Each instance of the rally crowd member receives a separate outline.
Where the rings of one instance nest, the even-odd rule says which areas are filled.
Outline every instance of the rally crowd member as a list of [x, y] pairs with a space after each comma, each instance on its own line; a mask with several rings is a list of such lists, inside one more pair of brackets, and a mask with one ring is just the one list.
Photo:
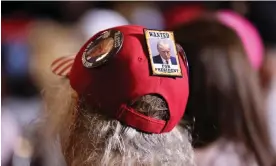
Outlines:
[[276, 151], [276, 139], [274, 139], [276, 135], [276, 102], [275, 104], [276, 98], [276, 54], [275, 49], [270, 49], [272, 50], [267, 51], [267, 55], [264, 61], [264, 63], [261, 69], [262, 69], [260, 73], [261, 75], [262, 85], [264, 89], [266, 97], [266, 101], [268, 113], [268, 122], [270, 134], [271, 139], [274, 150]]
[[190, 82], [190, 94], [187, 106], [186, 114], [195, 118], [193, 135], [196, 151], [196, 163], [200, 166], [234, 166], [249, 165], [270, 166], [275, 164], [274, 154], [271, 148], [268, 131], [263, 93], [261, 89], [257, 72], [261, 66], [263, 50], [260, 39], [254, 27], [247, 21], [234, 13], [227, 11], [220, 11], [216, 13], [208, 13], [182, 25], [172, 28], [175, 32], [177, 42], [184, 46], [190, 66], [189, 70]]
[[[171, 73], [165, 73], [161, 76], [155, 73], [153, 66], [150, 49], [157, 49], [146, 44], [145, 28], [138, 26], [126, 26], [112, 28], [99, 32], [85, 43], [76, 56], [72, 57], [62, 57], [53, 62], [52, 71], [61, 77], [59, 85], [55, 85], [44, 94], [48, 101], [46, 123], [44, 132], [50, 135], [54, 142], [60, 141], [62, 152], [68, 166], [93, 165], [119, 165], [177, 165], [190, 166], [194, 165], [193, 150], [190, 141], [188, 132], [176, 126], [183, 115], [189, 95], [187, 66], [183, 53], [176, 50], [175, 44], [172, 35], [170, 39], [171, 45], [178, 63], [180, 75], [175, 76]], [[113, 44], [106, 45], [101, 43], [107, 38], [113, 38]], [[88, 59], [89, 53], [94, 53], [93, 58]], [[104, 47], [112, 47], [107, 49]]]

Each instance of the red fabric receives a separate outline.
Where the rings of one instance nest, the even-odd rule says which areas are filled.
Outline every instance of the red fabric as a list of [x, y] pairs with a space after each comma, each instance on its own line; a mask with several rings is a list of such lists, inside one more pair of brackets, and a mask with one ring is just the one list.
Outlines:
[[18, 38], [21, 37], [25, 37], [27, 34], [28, 26], [31, 22], [33, 20], [29, 19], [3, 19], [1, 20], [2, 28], [1, 35], [1, 40], [4, 41], [10, 39]]
[[[161, 133], [171, 131], [178, 123], [182, 117], [185, 109], [189, 93], [187, 73], [185, 65], [181, 57], [180, 60], [183, 77], [181, 78], [164, 77], [152, 76], [150, 70], [149, 56], [143, 31], [144, 27], [129, 25], [112, 28], [113, 29], [121, 31], [124, 39], [122, 49], [104, 65], [97, 68], [89, 69], [83, 66], [82, 61], [82, 55], [84, 50], [91, 40], [94, 40], [100, 32], [90, 39], [81, 49], [77, 55], [73, 65], [69, 76], [71, 85], [80, 95], [85, 95], [91, 104], [98, 105], [110, 115], [122, 122], [135, 128], [144, 131], [152, 133]], [[145, 120], [145, 116], [137, 112], [134, 114], [133, 112], [120, 114], [124, 105], [146, 94], [157, 94], [163, 97], [166, 101], [168, 105], [170, 113], [170, 119], [164, 124], [151, 117], [147, 117], [148, 121]], [[129, 109], [124, 110], [129, 112]]]
[[187, 5], [177, 6], [172, 8], [166, 12], [165, 12], [164, 16], [165, 20], [165, 25], [166, 29], [171, 29], [177, 26], [195, 19], [196, 18], [202, 14], [202, 13], [205, 9], [202, 5], [198, 4], [194, 4], [192, 5]]
[[122, 105], [121, 110], [117, 116], [117, 118], [118, 118], [125, 123], [130, 126], [136, 128], [136, 126], [139, 126], [139, 129], [145, 132], [149, 132], [150, 134], [153, 130], [154, 131], [157, 133], [161, 133], [166, 123], [164, 120], [155, 119], [144, 115], [137, 112], [133, 109], [126, 106], [127, 105]]

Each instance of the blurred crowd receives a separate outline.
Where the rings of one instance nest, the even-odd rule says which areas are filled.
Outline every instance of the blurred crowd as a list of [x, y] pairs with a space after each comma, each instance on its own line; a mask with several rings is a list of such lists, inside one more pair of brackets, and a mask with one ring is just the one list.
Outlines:
[[[75, 55], [86, 40], [101, 30], [117, 26], [134, 24], [143, 26], [149, 29], [168, 30], [175, 30], [175, 39], [181, 44], [187, 55], [191, 67], [190, 78], [190, 97], [184, 119], [189, 123], [190, 130], [196, 131], [192, 134], [194, 147], [203, 149], [199, 154], [203, 161], [209, 162], [208, 155], [212, 158], [218, 150], [212, 143], [225, 133], [231, 138], [235, 133], [229, 125], [233, 125], [237, 128], [241, 127], [241, 132], [249, 132], [241, 136], [237, 130], [237, 139], [252, 140], [254, 142], [247, 142], [249, 150], [258, 151], [255, 155], [260, 157], [260, 161], [269, 160], [269, 150], [264, 150], [270, 143], [262, 143], [260, 136], [266, 131], [259, 131], [264, 126], [273, 147], [276, 152], [276, 24], [276, 2], [241, 2], [237, 1], [217, 2], [133, 2], [117, 2], [69, 1], [67, 2], [2, 2], [1, 35], [1, 117], [1, 166], [21, 166], [29, 165], [38, 166], [59, 165], [56, 160], [62, 160], [60, 153], [51, 151], [42, 151], [39, 146], [48, 146], [47, 143], [43, 144], [41, 138], [34, 133], [35, 123], [43, 116], [44, 102], [43, 92], [50, 86], [59, 80], [51, 71], [50, 66], [52, 61], [61, 56]], [[235, 33], [242, 33], [241, 41], [244, 45], [249, 60], [254, 69], [252, 73], [243, 72], [243, 67], [246, 72], [247, 67], [240, 58], [240, 63], [234, 63], [239, 58], [228, 57], [229, 63], [217, 57], [202, 59], [205, 63], [215, 68], [197, 68], [196, 58], [190, 58], [191, 54], [197, 54], [201, 51], [208, 53], [205, 45], [212, 48], [212, 44], [208, 45], [208, 36], [216, 35], [217, 43], [223, 49], [223, 43], [236, 41], [230, 37], [226, 38], [231, 32], [220, 30], [215, 23], [206, 21], [191, 26], [185, 25], [200, 17], [205, 16], [205, 13], [227, 10], [235, 13], [247, 22], [239, 25], [240, 29]], [[221, 89], [225, 89], [226, 95], [218, 96], [212, 95], [208, 96], [208, 103], [198, 103], [204, 96], [197, 96], [197, 92], [203, 92], [202, 87], [210, 85], [202, 85], [197, 82], [203, 82], [209, 71], [214, 73], [207, 82], [217, 81], [216, 86], [208, 92], [214, 94]], [[219, 109], [239, 109], [240, 106], [246, 110], [242, 116], [248, 117], [246, 123], [250, 124], [248, 130], [240, 120], [239, 113], [218, 115], [209, 112]], [[230, 64], [233, 68], [233, 72], [238, 75], [237, 81], [228, 87], [227, 79], [237, 79], [226, 75], [230, 73], [224, 67]], [[237, 97], [235, 92], [245, 94], [249, 88], [251, 98]], [[240, 17], [233, 17], [234, 21], [223, 23], [229, 27], [234, 26], [235, 21], [239, 21]], [[213, 126], [223, 119], [224, 127]], [[222, 14], [220, 19], [224, 22], [230, 16]], [[197, 121], [204, 122], [205, 129], [198, 126]], [[258, 104], [260, 100], [264, 100], [265, 106]], [[206, 109], [205, 113], [194, 111]], [[225, 40], [220, 39], [220, 35], [225, 36]], [[221, 71], [216, 76], [214, 70]], [[221, 159], [223, 164], [227, 157]], [[261, 88], [256, 90], [257, 83]], [[253, 26], [247, 28], [247, 23]], [[259, 121], [258, 117], [265, 117]], [[220, 128], [214, 132], [215, 127]], [[257, 80], [252, 76], [257, 75]], [[229, 121], [236, 118], [235, 122]], [[245, 81], [249, 84], [241, 84]], [[197, 71], [199, 76], [195, 77]], [[252, 144], [259, 144], [253, 147]], [[208, 31], [208, 27], [213, 31]]]

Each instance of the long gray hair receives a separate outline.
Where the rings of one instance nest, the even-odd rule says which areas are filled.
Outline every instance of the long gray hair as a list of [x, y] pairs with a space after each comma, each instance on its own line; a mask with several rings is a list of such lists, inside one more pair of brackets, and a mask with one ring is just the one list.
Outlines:
[[[162, 134], [151, 134], [145, 133], [124, 125], [118, 121], [101, 114], [101, 110], [96, 109], [86, 105], [84, 100], [80, 99], [71, 88], [67, 80], [63, 80], [65, 81], [62, 85], [49, 89], [44, 93], [45, 101], [49, 102], [47, 105], [46, 129], [44, 130], [50, 139], [55, 140], [60, 140], [62, 152], [65, 158], [67, 165], [74, 166], [99, 165], [107, 166], [121, 166], [140, 165], [146, 166], [181, 165], [190, 166], [194, 165], [194, 156], [188, 132], [176, 127], [171, 132]], [[129, 104], [135, 109], [146, 115], [161, 119], [168, 119], [168, 112], [166, 103], [161, 97], [153, 95], [146, 95]]]

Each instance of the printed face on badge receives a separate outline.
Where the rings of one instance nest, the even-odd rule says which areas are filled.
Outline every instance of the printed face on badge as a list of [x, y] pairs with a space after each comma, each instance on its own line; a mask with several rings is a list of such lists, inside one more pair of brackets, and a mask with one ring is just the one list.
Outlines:
[[182, 76], [182, 72], [180, 67], [179, 60], [174, 39], [174, 35], [173, 32], [168, 31], [164, 31], [152, 30], [145, 29], [144, 31], [146, 39], [149, 54], [150, 58], [151, 66], [153, 75], [168, 76], [176, 76], [180, 77]]
[[96, 46], [91, 48], [92, 49], [87, 52], [86, 60], [90, 62], [92, 62], [99, 58], [103, 58], [110, 52], [113, 47], [114, 43], [114, 39], [110, 37], [109, 37], [105, 39], [104, 39], [97, 44]]
[[106, 31], [99, 35], [96, 39], [91, 41], [87, 46], [82, 56], [82, 62], [85, 67], [88, 68], [98, 67], [108, 61], [110, 57], [116, 55], [121, 48], [123, 41], [123, 36], [121, 32], [119, 31], [112, 30], [110, 31]]

